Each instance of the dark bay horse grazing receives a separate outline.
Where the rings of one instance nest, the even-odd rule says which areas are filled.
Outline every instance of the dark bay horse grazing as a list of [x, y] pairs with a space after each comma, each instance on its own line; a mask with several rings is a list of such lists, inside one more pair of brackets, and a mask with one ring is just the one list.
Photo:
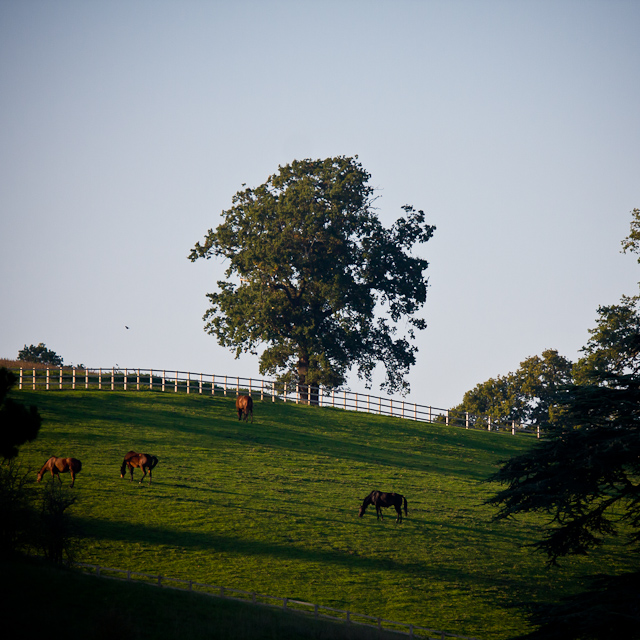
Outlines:
[[121, 468], [121, 478], [123, 478], [128, 467], [130, 474], [130, 481], [133, 481], [133, 472], [135, 467], [140, 468], [143, 472], [143, 476], [138, 483], [142, 483], [148, 472], [149, 476], [149, 484], [151, 484], [152, 476], [152, 471], [158, 463], [158, 458], [152, 455], [143, 453], [137, 453], [133, 451], [129, 451], [125, 456]]
[[238, 419], [242, 421], [243, 417], [246, 423], [248, 420], [249, 414], [251, 414], [251, 421], [253, 424], [253, 401], [251, 395], [239, 395], [236, 399], [236, 409], [238, 413]]
[[375, 506], [378, 520], [384, 519], [381, 509], [393, 506], [397, 513], [397, 517], [396, 522], [402, 522], [402, 514], [401, 507], [404, 507], [405, 515], [408, 515], [407, 508], [407, 499], [402, 495], [394, 492], [388, 493], [374, 490], [365, 498], [359, 510], [359, 517], [363, 517], [367, 507], [372, 504]]
[[72, 478], [71, 487], [74, 486], [76, 474], [81, 471], [82, 465], [80, 460], [73, 458], [63, 458], [52, 456], [47, 461], [37, 475], [37, 481], [40, 482], [46, 471], [50, 471], [52, 477], [57, 476], [61, 485], [62, 481], [59, 474], [69, 472]]

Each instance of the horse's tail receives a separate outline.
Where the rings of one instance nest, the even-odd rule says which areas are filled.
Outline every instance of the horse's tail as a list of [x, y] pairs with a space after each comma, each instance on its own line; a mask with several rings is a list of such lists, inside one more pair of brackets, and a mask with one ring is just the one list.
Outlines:
[[407, 506], [407, 502], [406, 497], [403, 496], [403, 501], [405, 516], [408, 516]]
[[158, 463], [159, 461], [157, 457], [152, 455], [150, 456], [149, 457], [150, 461], [149, 470], [153, 470]]
[[126, 457], [121, 466], [121, 471], [120, 469], [121, 474], [121, 478], [122, 476], [123, 478], [127, 468], [127, 462]]
[[76, 459], [75, 458], [76, 467], [78, 467], [74, 470], [76, 473], [80, 472], [82, 468], [82, 464], [80, 460]]

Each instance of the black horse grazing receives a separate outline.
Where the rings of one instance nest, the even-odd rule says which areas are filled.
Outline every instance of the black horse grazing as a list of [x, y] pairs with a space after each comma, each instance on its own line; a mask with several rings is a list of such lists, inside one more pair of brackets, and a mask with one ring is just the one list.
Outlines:
[[137, 453], [133, 451], [129, 451], [125, 456], [124, 460], [121, 467], [121, 478], [124, 478], [127, 468], [129, 469], [132, 482], [133, 480], [133, 471], [135, 467], [140, 468], [143, 472], [143, 476], [139, 482], [142, 483], [148, 471], [149, 474], [149, 484], [151, 484], [152, 475], [152, 471], [158, 463], [158, 457], [149, 454]]
[[238, 420], [242, 420], [243, 418], [246, 423], [248, 421], [249, 413], [251, 416], [251, 421], [253, 424], [253, 401], [251, 395], [239, 395], [236, 399], [236, 409], [238, 413]]
[[397, 517], [396, 522], [402, 522], [402, 514], [401, 507], [404, 507], [405, 515], [408, 515], [407, 508], [407, 499], [402, 495], [394, 492], [388, 493], [374, 490], [365, 498], [359, 510], [359, 517], [363, 517], [367, 507], [372, 504], [375, 506], [378, 520], [384, 519], [381, 509], [393, 506], [397, 513]]

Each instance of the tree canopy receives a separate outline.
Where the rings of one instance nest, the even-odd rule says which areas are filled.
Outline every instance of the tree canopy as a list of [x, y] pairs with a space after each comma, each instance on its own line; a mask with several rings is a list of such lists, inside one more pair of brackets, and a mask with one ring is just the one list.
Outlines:
[[63, 363], [63, 358], [59, 356], [53, 351], [47, 348], [44, 343], [39, 343], [37, 346], [32, 344], [28, 347], [25, 345], [23, 349], [18, 352], [18, 360], [44, 364], [49, 364], [55, 366], [61, 366]]
[[[277, 375], [282, 382], [333, 387], [343, 384], [351, 367], [370, 385], [376, 364], [383, 363], [387, 372], [383, 387], [390, 391], [407, 390], [406, 374], [415, 361], [416, 347], [411, 344], [416, 329], [425, 329], [426, 322], [415, 315], [427, 301], [426, 259], [410, 255], [413, 247], [432, 238], [435, 228], [425, 222], [425, 214], [408, 205], [390, 229], [384, 228], [375, 213], [370, 176], [356, 158], [340, 157], [319, 160], [301, 160], [279, 168], [264, 184], [235, 193], [231, 208], [222, 213], [223, 221], [215, 230], [209, 229], [202, 244], [197, 242], [188, 259], [219, 257], [229, 260], [225, 280], [217, 282], [219, 291], [208, 294], [211, 306], [204, 317], [206, 331], [215, 336], [220, 344], [235, 351], [236, 356], [263, 348], [259, 361], [261, 374]], [[405, 333], [397, 332], [402, 320]]]
[[464, 394], [462, 403], [451, 410], [450, 415], [459, 416], [466, 412], [470, 413], [470, 422], [474, 423], [488, 417], [494, 422], [505, 424], [515, 421], [519, 423], [539, 426], [547, 423], [556, 392], [560, 387], [570, 382], [572, 378], [572, 362], [553, 349], [547, 349], [539, 356], [533, 356], [522, 361], [516, 372], [490, 379], [478, 385]]

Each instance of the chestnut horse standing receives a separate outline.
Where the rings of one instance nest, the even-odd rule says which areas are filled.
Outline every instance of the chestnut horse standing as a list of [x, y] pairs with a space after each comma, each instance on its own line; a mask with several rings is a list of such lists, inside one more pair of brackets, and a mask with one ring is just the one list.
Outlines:
[[53, 456], [47, 460], [47, 461], [37, 475], [37, 481], [40, 482], [46, 471], [50, 471], [52, 477], [57, 476], [61, 485], [62, 481], [59, 474], [62, 473], [70, 472], [72, 480], [70, 487], [73, 487], [75, 482], [75, 475], [81, 471], [82, 466], [80, 460], [73, 458], [61, 458]]
[[238, 419], [242, 421], [243, 417], [246, 423], [248, 420], [249, 414], [251, 414], [251, 421], [253, 424], [253, 401], [251, 395], [239, 395], [236, 399], [236, 409], [238, 413]]
[[378, 520], [384, 519], [381, 509], [384, 507], [395, 507], [397, 514], [396, 522], [402, 522], [402, 516], [401, 507], [404, 506], [405, 515], [408, 515], [407, 510], [407, 500], [403, 495], [393, 492], [387, 493], [374, 490], [365, 498], [359, 510], [359, 517], [363, 517], [367, 507], [371, 504], [375, 505]]
[[149, 474], [149, 484], [151, 484], [152, 476], [152, 470], [158, 463], [158, 457], [149, 454], [137, 453], [133, 451], [129, 451], [126, 455], [121, 466], [121, 478], [124, 478], [127, 468], [129, 469], [131, 478], [130, 481], [133, 481], [133, 471], [135, 467], [140, 468], [143, 472], [143, 476], [138, 483], [142, 483], [148, 472]]

